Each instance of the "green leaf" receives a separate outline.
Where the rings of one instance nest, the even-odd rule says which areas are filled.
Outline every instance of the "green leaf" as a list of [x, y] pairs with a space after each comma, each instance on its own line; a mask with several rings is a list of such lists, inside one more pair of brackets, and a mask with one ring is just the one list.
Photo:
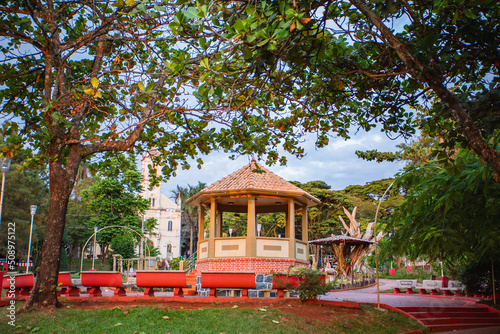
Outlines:
[[137, 82], [139, 83], [137, 84], [139, 89], [144, 92], [145, 91], [145, 87], [142, 81], [141, 82]]
[[94, 76], [91, 80], [91, 84], [93, 88], [98, 88], [99, 84], [99, 80], [95, 77]]

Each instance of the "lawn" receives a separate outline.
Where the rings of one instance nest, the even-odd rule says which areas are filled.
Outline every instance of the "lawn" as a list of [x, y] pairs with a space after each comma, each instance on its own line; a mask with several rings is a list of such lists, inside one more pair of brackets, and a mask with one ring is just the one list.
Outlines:
[[[176, 306], [176, 309], [171, 308], [169, 301], [156, 305], [142, 306], [122, 305], [107, 309], [82, 307], [67, 302], [66, 307], [51, 312], [43, 311], [30, 311], [16, 315], [16, 327], [11, 326], [4, 321], [0, 321], [0, 333], [107, 333], [128, 333], [132, 334], [151, 333], [280, 333], [293, 333], [401, 333], [419, 331], [424, 331], [424, 327], [415, 321], [395, 312], [378, 310], [371, 305], [362, 305], [359, 309], [303, 304], [297, 301], [286, 301], [282, 304], [264, 306], [255, 303], [203, 304], [196, 308], [186, 309], [182, 306]], [[7, 310], [4, 306], [0, 311], [1, 319], [7, 319]], [[17, 302], [18, 307], [23, 303]]]

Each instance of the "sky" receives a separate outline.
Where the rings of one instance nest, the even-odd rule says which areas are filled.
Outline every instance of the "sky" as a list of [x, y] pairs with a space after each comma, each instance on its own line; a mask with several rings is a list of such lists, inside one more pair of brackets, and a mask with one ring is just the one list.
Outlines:
[[[396, 145], [405, 141], [403, 139], [391, 140], [384, 133], [374, 130], [367, 133], [361, 131], [354, 135], [347, 141], [340, 138], [332, 138], [328, 146], [315, 150], [313, 139], [304, 143], [306, 156], [300, 159], [287, 155], [288, 162], [286, 166], [267, 166], [264, 161], [257, 161], [263, 166], [288, 181], [298, 181], [302, 183], [318, 180], [323, 181], [330, 185], [332, 190], [341, 190], [350, 185], [363, 185], [371, 181], [392, 177], [404, 167], [404, 163], [398, 162], [388, 162], [378, 163], [374, 161], [366, 161], [358, 158], [355, 154], [355, 150], [397, 151]], [[253, 157], [241, 156], [234, 160], [229, 159], [230, 154], [215, 152], [203, 157], [204, 163], [201, 170], [196, 168], [196, 162], [190, 170], [177, 170], [177, 176], [172, 178], [162, 185], [162, 192], [170, 198], [177, 185], [184, 187], [188, 185], [196, 185], [200, 181], [209, 185], [232, 173], [250, 162]]]

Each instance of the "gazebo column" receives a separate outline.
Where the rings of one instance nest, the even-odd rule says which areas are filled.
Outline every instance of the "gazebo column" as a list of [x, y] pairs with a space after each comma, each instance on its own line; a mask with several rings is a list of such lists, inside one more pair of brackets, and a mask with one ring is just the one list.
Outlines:
[[[205, 223], [204, 219], [205, 215], [205, 211], [203, 207], [204, 206], [200, 206], [198, 210], [198, 230], [199, 228], [198, 235], [198, 241], [200, 241], [204, 240], [204, 227]], [[198, 249], [198, 253], [199, 255], [199, 251]]]
[[309, 260], [309, 255], [308, 236], [308, 221], [307, 210], [307, 206], [303, 206], [302, 209], [302, 241], [306, 243], [306, 259]]
[[217, 207], [216, 200], [212, 198], [210, 204], [211, 202], [210, 217], [209, 236], [209, 240], [208, 257], [210, 258], [214, 258], [215, 256], [215, 243], [216, 223]]
[[288, 216], [287, 214], [288, 221], [287, 228], [288, 232], [289, 244], [289, 258], [295, 259], [295, 247], [296, 249], [295, 242], [295, 207], [294, 200], [289, 198], [288, 203]]
[[217, 211], [217, 216], [216, 233], [216, 237], [222, 237], [222, 233], [223, 217], [223, 212], [221, 211]]
[[247, 225], [246, 249], [246, 257], [256, 257], [256, 211], [255, 204], [256, 198], [252, 196], [248, 198], [248, 202]]

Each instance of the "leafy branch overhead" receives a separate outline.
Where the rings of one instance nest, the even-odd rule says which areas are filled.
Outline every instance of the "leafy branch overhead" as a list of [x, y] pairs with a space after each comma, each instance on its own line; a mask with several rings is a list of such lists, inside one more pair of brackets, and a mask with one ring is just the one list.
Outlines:
[[[174, 30], [177, 35], [194, 37], [204, 51], [219, 48], [221, 42], [226, 46], [224, 57], [206, 57], [208, 63], [199, 67], [200, 79], [197, 96], [206, 108], [221, 104], [228, 108], [257, 113], [266, 125], [282, 133], [316, 133], [318, 148], [327, 145], [332, 134], [348, 139], [351, 127], [369, 130], [379, 123], [388, 135], [409, 137], [415, 133], [415, 128], [420, 125], [425, 132], [443, 137], [443, 147], [459, 144], [470, 148], [500, 174], [500, 154], [487, 139], [498, 127], [500, 116], [497, 104], [500, 63], [498, 56], [498, 1], [406, 1], [402, 2], [349, 0], [345, 1], [313, 1], [209, 2], [184, 2], [184, 21]], [[422, 119], [416, 115], [423, 110]]]

